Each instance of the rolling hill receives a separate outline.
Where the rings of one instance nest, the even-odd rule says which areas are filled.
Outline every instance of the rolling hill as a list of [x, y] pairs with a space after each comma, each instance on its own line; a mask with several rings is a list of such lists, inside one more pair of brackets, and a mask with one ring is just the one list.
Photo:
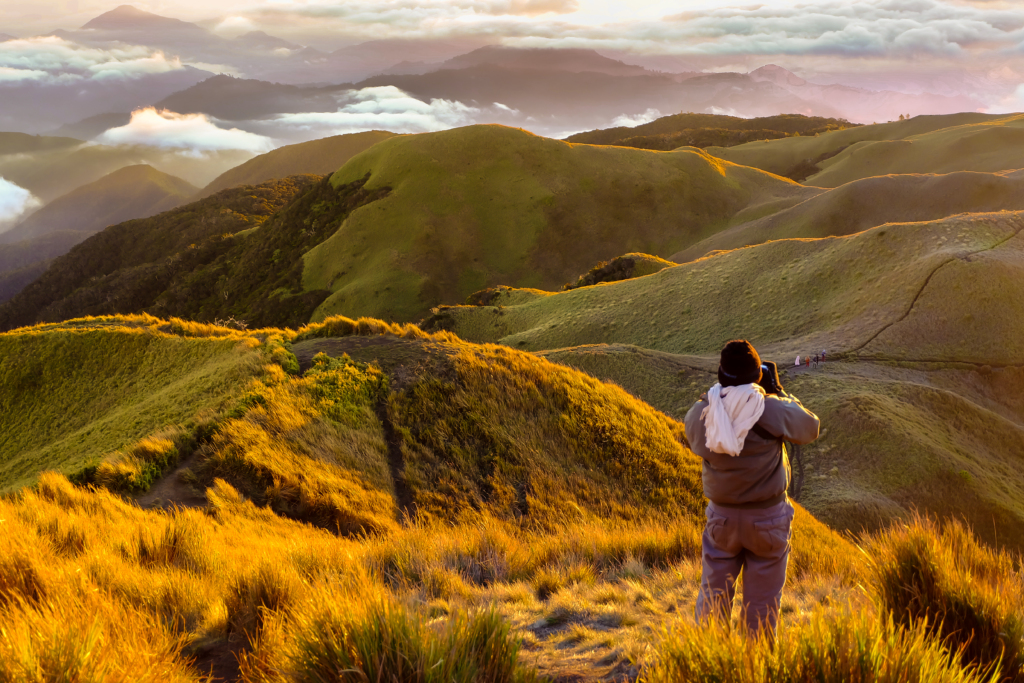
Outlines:
[[882, 224], [933, 220], [962, 213], [982, 213], [1005, 210], [1024, 210], [1024, 173], [1015, 171], [1000, 173], [961, 172], [944, 174], [887, 175], [856, 180], [808, 199], [800, 204], [771, 215], [728, 228], [672, 256], [672, 261], [683, 262], [693, 260], [716, 250], [728, 250], [776, 239], [839, 236], [853, 234]]
[[[236, 187], [153, 217], [120, 223], [94, 235], [52, 262], [50, 269], [0, 309], [0, 328], [9, 329], [43, 320], [61, 320], [79, 315], [149, 310], [162, 295], [179, 297], [165, 304], [195, 317], [201, 312], [193, 308], [219, 300], [221, 307], [211, 313], [211, 319], [233, 315], [225, 309], [241, 302], [229, 301], [215, 290], [221, 271], [202, 270], [247, 242], [244, 234], [263, 224], [272, 214], [305, 194], [320, 179], [315, 176], [295, 176], [254, 186]], [[242, 281], [258, 288], [265, 284], [266, 272], [256, 271], [242, 277]], [[199, 289], [179, 293], [175, 288], [190, 283]]]
[[45, 202], [49, 202], [82, 186], [96, 181], [124, 167], [148, 164], [163, 173], [175, 176], [197, 187], [205, 186], [223, 172], [240, 164], [256, 155], [252, 152], [237, 150], [208, 151], [201, 155], [182, 154], [180, 150], [138, 146], [114, 146], [95, 144], [62, 144], [21, 153], [0, 154], [0, 176], [30, 191]]
[[748, 119], [722, 115], [685, 113], [662, 117], [650, 122], [633, 127], [618, 127], [575, 134], [565, 138], [569, 142], [602, 145], [613, 145], [665, 151], [687, 146], [703, 148], [712, 147], [728, 147], [748, 142], [807, 135], [812, 136], [830, 131], [851, 128], [857, 126], [844, 120], [798, 115], [783, 115]]
[[436, 303], [461, 301], [474, 291], [497, 284], [557, 288], [596, 262], [631, 251], [667, 256], [746, 216], [764, 215], [817, 192], [756, 170], [722, 163], [697, 151], [662, 153], [622, 148], [573, 145], [502, 126], [472, 126], [444, 132], [391, 138], [354, 157], [331, 178], [336, 188], [366, 178], [367, 190], [391, 189], [385, 198], [355, 210], [339, 230], [304, 256], [303, 286], [308, 290], [327, 289], [332, 295], [315, 311], [315, 320], [340, 312], [406, 321], [419, 319]]
[[14, 132], [1, 132], [0, 137], [0, 156], [64, 149], [82, 144], [81, 140], [70, 137], [60, 136], [40, 136]]
[[639, 278], [556, 293], [533, 290], [502, 290], [485, 306], [443, 307], [430, 322], [476, 342], [497, 342], [527, 350], [544, 350], [547, 356], [617, 382], [671, 414], [680, 416], [713, 376], [717, 351], [728, 338], [749, 337], [765, 357], [789, 366], [795, 356], [826, 349], [831, 360], [822, 373], [789, 371], [794, 390], [821, 414], [829, 434], [808, 455], [815, 468], [803, 499], [814, 513], [839, 528], [875, 528], [915, 506], [941, 516], [953, 510], [971, 520], [979, 534], [993, 541], [1023, 546], [1024, 482], [1015, 472], [1016, 446], [1024, 436], [1024, 406], [1004, 390], [1018, 380], [1024, 352], [1013, 329], [1024, 314], [1021, 286], [1024, 214], [1006, 212], [955, 216], [932, 222], [885, 225], [846, 237], [778, 241], [715, 255]]
[[362, 133], [335, 136], [298, 144], [285, 146], [261, 155], [225, 172], [204, 188], [194, 199], [200, 199], [224, 189], [241, 185], [254, 185], [274, 179], [300, 174], [326, 175], [334, 172], [353, 156], [394, 135], [385, 131], [371, 131]]
[[81, 232], [83, 238], [114, 224], [137, 218], [144, 218], [177, 207], [197, 192], [197, 188], [181, 179], [159, 171], [148, 165], [142, 164], [121, 168], [93, 182], [82, 186], [52, 201], [15, 227], [0, 235], [0, 242], [12, 243], [44, 236], [59, 231]]
[[146, 217], [180, 205], [196, 191], [195, 187], [180, 179], [160, 172], [147, 165], [137, 165], [123, 168], [56, 199], [7, 232], [0, 234], [0, 302], [6, 301], [45, 271], [52, 259], [65, 253], [84, 239], [110, 225], [134, 218]]
[[[1011, 155], [1002, 157], [993, 151], [994, 138], [1016, 135], [1020, 115], [995, 115], [975, 113], [960, 113], [950, 115], [916, 116], [908, 120], [864, 126], [821, 134], [814, 137], [795, 137], [763, 142], [753, 142], [733, 147], [709, 147], [708, 152], [725, 160], [758, 168], [816, 186], [833, 187], [861, 178], [892, 173], [942, 173], [967, 170], [991, 172], [1016, 169]], [[966, 149], [972, 143], [981, 143], [977, 149]], [[983, 132], [982, 138], [969, 137]], [[962, 137], [973, 142], [958, 142]]]

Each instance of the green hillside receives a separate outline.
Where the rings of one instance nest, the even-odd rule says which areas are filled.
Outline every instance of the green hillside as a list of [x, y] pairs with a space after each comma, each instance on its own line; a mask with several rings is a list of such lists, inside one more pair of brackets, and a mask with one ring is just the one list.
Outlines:
[[776, 239], [825, 237], [847, 235], [886, 223], [933, 220], [962, 213], [978, 213], [1024, 209], [1024, 176], [1021, 172], [995, 173], [959, 172], [939, 175], [891, 175], [865, 178], [842, 185], [780, 212], [726, 229], [674, 255], [672, 259], [678, 262], [693, 260], [716, 250], [728, 250]]
[[463, 301], [472, 292], [494, 285], [556, 288], [598, 262], [632, 251], [667, 256], [744, 217], [753, 217], [786, 207], [815, 192], [756, 170], [723, 163], [696, 150], [665, 153], [623, 148], [574, 145], [499, 126], [473, 126], [449, 131], [391, 138], [352, 159], [331, 178], [337, 188], [368, 177], [367, 190], [392, 190], [385, 198], [354, 211], [341, 229], [306, 254], [303, 281], [306, 290], [328, 289], [333, 293], [313, 314], [317, 320], [336, 312], [415, 321], [436, 303]]
[[9, 243], [36, 238], [58, 231], [74, 231], [82, 233], [84, 237], [102, 230], [108, 226], [136, 218], [144, 218], [179, 206], [198, 190], [184, 180], [159, 171], [144, 164], [122, 168], [53, 200], [9, 231], [0, 235], [0, 239]]
[[967, 125], [991, 126], [1014, 120], [1014, 116], [971, 113], [917, 116], [904, 121], [862, 126], [810, 136], [794, 137], [763, 142], [753, 142], [733, 147], [709, 147], [707, 152], [728, 161], [761, 169], [813, 185], [824, 187], [835, 187], [851, 180], [893, 172], [904, 173], [912, 172], [937, 173], [961, 170], [991, 171], [1006, 170], [1015, 166], [1004, 166], [1000, 168], [976, 168], [968, 166], [942, 169], [931, 167], [900, 171], [862, 168], [863, 174], [840, 181], [835, 178], [820, 180], [817, 176], [830, 160], [857, 143], [900, 141], [915, 136]]
[[226, 333], [222, 338], [198, 339], [172, 335], [167, 326], [154, 319], [133, 321], [101, 320], [52, 328], [36, 328], [0, 335], [0, 356], [18, 362], [4, 362], [0, 368], [0, 493], [9, 492], [34, 481], [42, 470], [56, 470], [72, 474], [166, 426], [182, 424], [203, 411], [222, 409], [237, 396], [238, 388], [253, 371], [257, 358], [251, 347]]
[[601, 145], [612, 145], [666, 151], [685, 146], [704, 148], [715, 146], [728, 147], [749, 142], [819, 134], [858, 126], [844, 120], [793, 114], [748, 119], [723, 115], [686, 113], [667, 116], [633, 127], [617, 127], [574, 134], [566, 138], [567, 142]]
[[634, 279], [558, 293], [503, 291], [486, 306], [442, 307], [431, 322], [476, 342], [498, 342], [526, 350], [545, 350], [548, 357], [614, 381], [678, 418], [713, 379], [716, 352], [727, 339], [748, 337], [767, 358], [789, 366], [795, 356], [827, 349], [832, 360], [822, 373], [791, 371], [794, 389], [821, 416], [829, 433], [807, 456], [815, 468], [805, 499], [813, 513], [841, 528], [873, 527], [915, 506], [935, 513], [963, 515], [988, 539], [1024, 547], [1024, 480], [1015, 468], [1017, 445], [1024, 436], [1024, 407], [1008, 388], [1017, 380], [1024, 353], [1015, 330], [1024, 315], [1022, 237], [1024, 214], [994, 213], [950, 217], [936, 222], [886, 225], [847, 237], [812, 240], [783, 240], [712, 256]]
[[[197, 317], [196, 309], [210, 299], [219, 299], [222, 308], [212, 312], [212, 318], [232, 316], [226, 309], [236, 302], [226, 299], [213, 289], [220, 274], [208, 270], [204, 279], [202, 269], [223, 257], [245, 242], [244, 234], [261, 225], [274, 213], [305, 193], [320, 179], [315, 176], [296, 176], [253, 186], [245, 186], [226, 190], [207, 198], [149, 218], [124, 222], [97, 233], [54, 261], [46, 272], [17, 296], [0, 308], [0, 329], [9, 329], [42, 321], [56, 321], [87, 315], [123, 312], [140, 312], [155, 306], [162, 295], [177, 295], [177, 300], [165, 302], [167, 307], [181, 309], [183, 316]], [[250, 285], [266, 285], [266, 272], [257, 270], [249, 273]], [[175, 286], [197, 288], [180, 294]]]
[[820, 164], [822, 171], [808, 179], [807, 183], [831, 187], [862, 177], [894, 173], [947, 173], [957, 171], [971, 171], [994, 172], [1021, 168], [1021, 161], [1015, 152], [1024, 142], [1024, 115], [1014, 115], [991, 122], [970, 123], [905, 137], [901, 139], [866, 142], [854, 145]]
[[196, 199], [205, 197], [224, 189], [241, 185], [254, 185], [274, 179], [300, 174], [326, 175], [334, 172], [352, 157], [377, 143], [394, 135], [385, 131], [372, 131], [359, 133], [335, 136], [298, 144], [284, 146], [256, 157], [223, 173], [201, 190]]
[[[958, 216], [934, 222], [886, 225], [847, 237], [816, 240], [781, 240], [668, 268], [649, 276], [558, 293], [535, 292], [523, 302], [505, 305], [498, 315], [491, 307], [460, 306], [439, 308], [439, 324], [468, 339], [508, 344], [528, 350], [552, 349], [591, 343], [625, 343], [678, 354], [716, 353], [724, 341], [744, 336], [774, 355], [789, 356], [816, 347], [845, 351], [860, 350], [899, 358], [1003, 365], [1016, 363], [1024, 351], [1007, 326], [1014, 323], [1023, 284], [1017, 282], [1015, 256], [1022, 214], [1008, 212]], [[907, 344], [916, 324], [926, 325], [929, 336]], [[951, 324], [970, 314], [972, 325]], [[493, 300], [500, 306], [511, 292]]]
[[82, 143], [77, 145], [60, 145], [17, 154], [0, 154], [0, 176], [30, 191], [45, 202], [49, 202], [76, 189], [125, 167], [143, 164], [152, 166], [162, 172], [180, 178], [197, 187], [203, 187], [219, 175], [253, 157], [253, 152], [237, 150], [212, 151], [201, 154], [182, 153], [182, 150], [139, 146], [114, 146]]
[[41, 136], [12, 132], [0, 132], [0, 155], [14, 155], [74, 147], [82, 144], [82, 140], [66, 137]]

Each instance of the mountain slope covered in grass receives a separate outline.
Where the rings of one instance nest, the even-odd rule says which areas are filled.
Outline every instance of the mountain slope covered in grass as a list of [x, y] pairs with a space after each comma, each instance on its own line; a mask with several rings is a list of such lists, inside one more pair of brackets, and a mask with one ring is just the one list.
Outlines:
[[[207, 348], [210, 358], [234, 358], [236, 373], [196, 363], [181, 381], [198, 389], [197, 376], [218, 379], [231, 389], [219, 403], [182, 405], [104, 454], [91, 454], [93, 486], [76, 486], [57, 473], [44, 473], [35, 486], [0, 499], [0, 515], [10, 532], [0, 536], [0, 672], [15, 680], [40, 669], [49, 677], [80, 678], [97, 668], [139, 681], [298, 681], [337, 679], [339, 669], [373, 680], [532, 681], [542, 678], [672, 680], [689, 665], [713, 673], [747, 646], [725, 630], [707, 629], [694, 638], [690, 615], [700, 570], [701, 508], [699, 461], [685, 446], [680, 424], [610, 384], [530, 354], [372, 320], [336, 318], [298, 330], [238, 330], [142, 317], [81, 320], [0, 334], [0, 344], [16, 344], [27, 355], [82, 363], [78, 390], [0, 418], [16, 430], [55, 411], [86, 412], [105, 386], [85, 387], [84, 378], [133, 365], [144, 380], [166, 386], [154, 361]], [[971, 666], [998, 666], [1000, 675], [1020, 676], [1021, 592], [1011, 556], [980, 545], [961, 525], [942, 530], [924, 520], [865, 539], [872, 561], [797, 505], [781, 644], [758, 659], [758, 667], [808, 671], [825, 666], [835, 680], [896, 670], [907, 679], [981, 683]], [[41, 396], [61, 391], [67, 379], [60, 372], [25, 372], [0, 377], [4, 401], [32, 377]], [[763, 680], [762, 671], [739, 668], [738, 682]], [[835, 658], [816, 655], [821, 642], [831, 643]], [[930, 600], [905, 604], [905, 591]], [[917, 565], [932, 568], [926, 577], [909, 570]]]
[[222, 409], [259, 360], [248, 345], [228, 335], [219, 340], [195, 339], [173, 334], [173, 326], [154, 320], [128, 321], [107, 320], [55, 328], [37, 328], [16, 334], [0, 335], [0, 356], [15, 362], [5, 362], [0, 371], [0, 405], [3, 415], [0, 442], [0, 491], [9, 492], [34, 481], [42, 470], [59, 470], [72, 475], [96, 464], [102, 458], [169, 425], [184, 424], [207, 409]]
[[728, 250], [773, 240], [791, 238], [812, 238], [848, 235], [887, 223], [927, 221], [963, 213], [979, 213], [1024, 209], [1024, 173], [1015, 171], [1000, 173], [961, 172], [940, 174], [887, 175], [856, 180], [813, 197], [791, 208], [726, 229], [672, 256], [676, 262], [689, 261], [716, 250]]
[[334, 172], [352, 157], [377, 143], [394, 135], [385, 131], [371, 131], [362, 133], [335, 136], [298, 144], [285, 146], [261, 155], [223, 173], [200, 191], [196, 199], [208, 196], [222, 190], [241, 185], [255, 185], [274, 179], [301, 174], [327, 175]]
[[846, 120], [798, 115], [785, 115], [762, 117], [748, 119], [724, 115], [687, 113], [667, 116], [633, 127], [618, 127], [578, 133], [565, 138], [567, 142], [601, 145], [612, 145], [666, 151], [688, 146], [703, 148], [712, 147], [728, 147], [749, 142], [807, 135], [813, 136], [822, 133], [856, 127]]
[[[54, 261], [46, 272], [7, 304], [0, 306], [0, 328], [7, 329], [40, 321], [55, 321], [84, 315], [120, 312], [139, 312], [155, 305], [158, 298], [186, 282], [211, 288], [219, 275], [203, 277], [202, 268], [230, 251], [246, 238], [237, 236], [258, 227], [277, 211], [304, 194], [320, 179], [315, 176], [295, 176], [254, 186], [234, 188], [150, 218], [131, 221], [112, 226], [88, 239]], [[182, 304], [167, 303], [182, 309], [182, 315], [196, 315], [187, 306], [201, 306], [206, 298], [217, 297], [217, 292], [206, 290], [206, 296], [182, 296]], [[231, 312], [225, 312], [232, 302], [220, 295], [222, 310], [212, 311], [214, 317], [230, 317]], [[257, 271], [250, 274], [263, 281], [265, 274]]]
[[907, 120], [859, 127], [808, 136], [749, 143], [732, 147], [708, 147], [708, 152], [722, 159], [772, 172], [813, 186], [834, 187], [862, 178], [895, 173], [947, 173], [959, 171], [996, 172], [1020, 168], [1012, 151], [1019, 138], [1024, 121], [1020, 115], [998, 115], [974, 113], [960, 113], [947, 115], [917, 116]]
[[1, 240], [12, 242], [35, 238], [57, 231], [74, 231], [92, 234], [112, 225], [136, 218], [143, 218], [175, 208], [183, 203], [197, 191], [195, 187], [181, 179], [159, 171], [148, 165], [143, 164], [121, 168], [98, 180], [80, 187], [52, 201], [9, 231], [0, 235]]
[[0, 235], [0, 302], [8, 300], [47, 268], [50, 260], [67, 252], [71, 247], [108, 226], [135, 218], [144, 218], [173, 208], [183, 203], [196, 191], [195, 187], [180, 179], [160, 172], [146, 164], [123, 168], [54, 200], [10, 230]]
[[329, 289], [332, 295], [315, 311], [315, 320], [334, 313], [378, 316], [402, 321], [419, 319], [437, 302], [463, 301], [471, 292], [497, 284], [556, 288], [596, 263], [632, 251], [668, 256], [744, 216], [756, 216], [785, 207], [817, 192], [756, 170], [723, 163], [696, 150], [665, 153], [621, 148], [574, 145], [499, 126], [472, 126], [454, 130], [388, 139], [350, 160], [331, 179], [337, 188], [367, 177], [367, 190], [390, 189], [388, 196], [354, 211], [339, 230], [304, 256], [303, 284], [308, 290]]
[[821, 373], [789, 370], [795, 392], [822, 416], [828, 435], [807, 452], [814, 469], [803, 500], [822, 518], [842, 528], [872, 528], [917, 506], [935, 513], [963, 515], [990, 541], [1023, 546], [1024, 484], [1017, 469], [1019, 444], [1024, 437], [1024, 407], [1009, 388], [1019, 381], [1024, 354], [1016, 329], [1024, 315], [1022, 217], [1016, 212], [956, 216], [933, 222], [886, 225], [848, 237], [811, 240], [783, 240], [715, 255], [639, 278], [560, 292], [503, 290], [486, 305], [439, 308], [431, 322], [467, 338], [534, 350], [616, 382], [680, 418], [696, 396], [714, 381], [717, 352], [727, 339], [748, 337], [765, 357], [789, 367], [796, 356], [827, 350], [830, 360]]

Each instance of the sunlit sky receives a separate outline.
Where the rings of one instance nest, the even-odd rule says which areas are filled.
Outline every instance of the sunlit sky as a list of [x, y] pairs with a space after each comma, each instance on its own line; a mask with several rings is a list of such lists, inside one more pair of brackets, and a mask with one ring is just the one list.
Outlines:
[[[481, 36], [499, 42], [524, 45], [539, 44], [575, 45], [629, 50], [643, 53], [717, 55], [776, 54], [907, 60], [927, 56], [940, 59], [1017, 60], [1024, 40], [1024, 3], [995, 0], [973, 2], [950, 0], [821, 0], [814, 2], [771, 0], [755, 3], [738, 0], [701, 0], [696, 2], [581, 0], [154, 0], [137, 0], [133, 5], [152, 12], [200, 23], [227, 36], [258, 28], [294, 40], [305, 38], [308, 43], [332, 41], [337, 45], [373, 38]], [[100, 0], [4, 0], [0, 5], [0, 31], [22, 37], [59, 28], [73, 29], [119, 3]]]
[[[502, 44], [519, 47], [589, 47], [613, 55], [664, 56], [672, 62], [644, 63], [659, 70], [748, 71], [772, 62], [822, 84], [838, 82], [872, 88], [976, 95], [982, 91], [1008, 98], [1000, 107], [1020, 108], [1024, 94], [1024, 0], [765, 0], [756, 3], [743, 0], [698, 0], [693, 2], [597, 0], [136, 0], [132, 4], [144, 10], [197, 23], [227, 39], [254, 30], [327, 51], [377, 38], [436, 39], [463, 44]], [[1, 0], [0, 32], [24, 38], [61, 28], [74, 29], [119, 4], [117, 0]]]

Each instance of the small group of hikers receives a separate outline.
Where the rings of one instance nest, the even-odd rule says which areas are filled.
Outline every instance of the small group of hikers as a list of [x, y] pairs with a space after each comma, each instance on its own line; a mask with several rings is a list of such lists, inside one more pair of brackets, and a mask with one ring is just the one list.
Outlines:
[[[816, 354], [813, 356], [809, 355], [809, 354], [803, 357], [807, 368], [816, 367], [821, 363], [825, 363], [826, 351], [822, 350], [820, 354]], [[801, 356], [797, 354], [794, 366], [797, 367], [801, 367]]]
[[719, 618], [729, 624], [738, 576], [743, 572], [742, 608], [747, 630], [775, 638], [781, 595], [786, 579], [794, 509], [786, 493], [792, 476], [784, 442], [803, 445], [814, 441], [819, 435], [819, 418], [801, 405], [800, 401], [783, 390], [775, 363], [763, 363], [754, 347], [745, 340], [728, 341], [721, 353], [717, 383], [688, 411], [684, 422], [691, 450], [703, 459], [702, 477], [704, 493], [708, 500], [702, 543], [702, 576], [695, 612], [699, 621]]

